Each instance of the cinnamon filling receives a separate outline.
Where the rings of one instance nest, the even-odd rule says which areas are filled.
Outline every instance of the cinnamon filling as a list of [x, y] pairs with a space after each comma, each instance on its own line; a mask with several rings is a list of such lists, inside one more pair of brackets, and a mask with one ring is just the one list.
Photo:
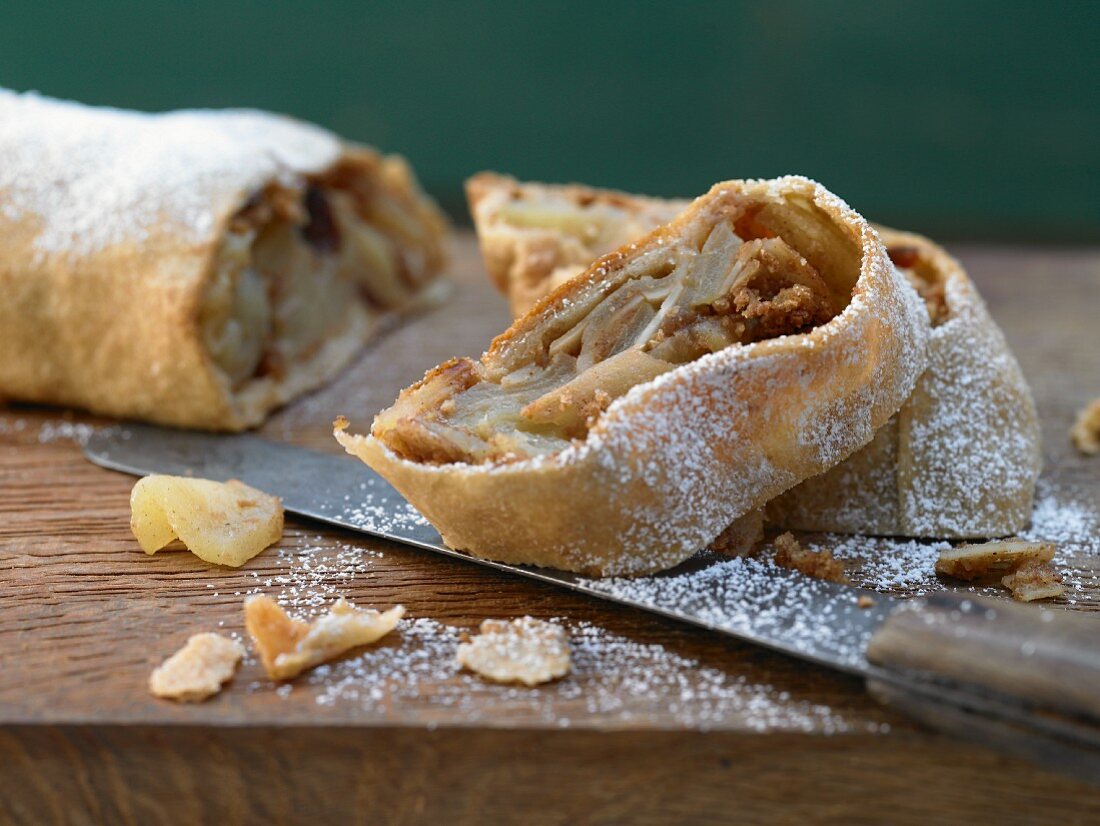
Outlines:
[[[725, 348], [807, 331], [830, 320], [845, 307], [859, 273], [859, 249], [845, 236], [837, 246], [838, 231], [809, 204], [772, 201], [754, 202], [743, 198], [685, 229], [685, 240], [653, 247], [618, 268], [613, 256], [598, 264], [607, 274], [544, 312], [522, 318], [511, 340], [493, 348], [481, 362], [458, 358], [439, 367], [401, 395], [394, 406], [376, 417], [372, 433], [403, 458], [430, 463], [506, 462], [556, 452], [585, 436], [611, 403], [633, 388], [681, 365]], [[821, 251], [838, 246], [845, 250], [836, 261]]]

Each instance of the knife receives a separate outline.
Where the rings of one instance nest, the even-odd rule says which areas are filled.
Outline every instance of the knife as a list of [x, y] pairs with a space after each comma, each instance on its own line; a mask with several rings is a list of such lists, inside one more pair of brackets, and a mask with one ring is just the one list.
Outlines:
[[326, 454], [248, 434], [221, 435], [134, 425], [100, 428], [85, 443], [84, 454], [98, 466], [135, 475], [158, 473], [223, 480], [235, 478], [282, 498], [287, 512], [655, 613], [864, 678], [874, 697], [937, 729], [976, 740], [1100, 785], [1100, 621], [1078, 613], [948, 592], [904, 601], [872, 591], [811, 578], [763, 561], [702, 554], [671, 571], [647, 577], [599, 579], [558, 571], [482, 560], [446, 547], [437, 532], [392, 486], [357, 459]]

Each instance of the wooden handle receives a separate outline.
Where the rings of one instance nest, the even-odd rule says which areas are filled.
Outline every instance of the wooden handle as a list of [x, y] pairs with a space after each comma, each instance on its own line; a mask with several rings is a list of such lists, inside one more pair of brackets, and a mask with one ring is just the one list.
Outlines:
[[977, 739], [1100, 785], [1100, 619], [1083, 614], [947, 592], [907, 604], [888, 618], [869, 644], [867, 654], [876, 671], [868, 679], [868, 688], [879, 699], [936, 728]]

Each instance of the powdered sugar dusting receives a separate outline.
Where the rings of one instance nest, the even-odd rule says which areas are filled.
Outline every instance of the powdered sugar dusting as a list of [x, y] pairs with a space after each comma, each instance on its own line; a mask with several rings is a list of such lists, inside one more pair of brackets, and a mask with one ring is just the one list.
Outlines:
[[701, 663], [655, 644], [638, 642], [586, 622], [568, 623], [572, 655], [572, 673], [562, 680], [533, 689], [493, 684], [460, 670], [454, 658], [463, 630], [424, 617], [401, 622], [394, 643], [368, 650], [359, 656], [314, 669], [306, 681], [316, 689], [316, 702], [323, 706], [354, 704], [366, 709], [396, 706], [457, 711], [467, 723], [485, 722], [502, 725], [517, 717], [549, 726], [566, 727], [582, 722], [563, 711], [582, 701], [585, 726], [644, 722], [650, 725], [673, 725], [703, 728], [739, 726], [753, 730], [846, 732], [852, 728], [848, 721], [827, 706], [794, 699], [787, 693]]
[[918, 247], [944, 284], [948, 318], [930, 330], [928, 367], [900, 413], [877, 433], [873, 443], [847, 461], [797, 487], [769, 505], [769, 514], [777, 523], [793, 528], [932, 537], [976, 537], [1003, 536], [1025, 526], [1040, 465], [1039, 430], [1034, 402], [1024, 377], [1003, 336], [962, 267], [938, 246], [919, 236], [883, 230], [887, 244]]
[[0, 435], [5, 435], [22, 433], [27, 428], [28, 424], [27, 420], [22, 418], [9, 419], [4, 417], [0, 417]]
[[46, 421], [41, 424], [38, 435], [38, 443], [47, 444], [62, 441], [71, 441], [81, 446], [85, 445], [97, 429], [91, 425], [83, 423], [76, 423], [68, 421]]
[[320, 171], [335, 161], [341, 149], [338, 140], [326, 131], [286, 118], [248, 110], [205, 111], [199, 110], [149, 114], [106, 108], [93, 108], [27, 93], [0, 90], [0, 184], [6, 221], [31, 220], [39, 229], [34, 245], [43, 252], [89, 253], [118, 243], [142, 243], [154, 226], [163, 225], [182, 242], [202, 242], [215, 230], [215, 222], [244, 195], [272, 180], [290, 180], [297, 173]]
[[662, 574], [648, 577], [586, 580], [586, 589], [736, 635], [758, 639], [785, 651], [858, 671], [864, 664], [864, 649], [889, 601], [870, 611], [858, 608], [856, 593], [836, 584], [798, 574], [774, 565], [769, 554], [751, 558], [727, 558], [704, 553], [687, 565]]
[[1041, 462], [1038, 421], [1030, 391], [1007, 343], [964, 273], [955, 264], [946, 283], [946, 294], [953, 316], [932, 331], [929, 349], [929, 366], [903, 413], [904, 454], [909, 458], [901, 491], [901, 532], [912, 535], [996, 536], [1025, 523]]
[[0, 435], [19, 436], [23, 434], [35, 437], [37, 442], [42, 445], [69, 442], [84, 447], [93, 435], [100, 432], [117, 434], [119, 438], [128, 439], [131, 435], [123, 426], [117, 425], [102, 427], [83, 422], [74, 421], [68, 418], [58, 419], [46, 419], [37, 421], [37, 431], [31, 430], [36, 423], [34, 419], [0, 417]]
[[292, 615], [308, 619], [320, 615], [358, 580], [373, 576], [370, 570], [375, 560], [384, 558], [383, 552], [346, 543], [331, 544], [319, 536], [286, 540], [274, 551], [275, 563], [283, 571], [267, 578], [253, 572], [254, 584], [244, 595], [267, 593]]
[[1100, 501], [1094, 491], [1091, 495], [1061, 489], [1050, 480], [1043, 477], [1039, 483], [1031, 524], [1028, 529], [1022, 532], [1021, 536], [1028, 539], [1053, 541], [1060, 544], [1076, 544], [1085, 546], [1093, 552], [1100, 554]]
[[[1029, 527], [1019, 534], [1023, 539], [1053, 541], [1056, 546], [1055, 564], [1064, 578], [1067, 593], [1058, 601], [1083, 607], [1100, 607], [1100, 504], [1080, 492], [1060, 488], [1048, 479], [1041, 479]], [[949, 546], [949, 542], [899, 538], [825, 534], [807, 544], [814, 550], [827, 549], [844, 562], [854, 584], [879, 591], [906, 596], [918, 596], [944, 589], [963, 590], [1000, 597], [1005, 597], [1005, 591], [999, 587], [976, 586], [938, 578], [934, 567], [940, 551]]]

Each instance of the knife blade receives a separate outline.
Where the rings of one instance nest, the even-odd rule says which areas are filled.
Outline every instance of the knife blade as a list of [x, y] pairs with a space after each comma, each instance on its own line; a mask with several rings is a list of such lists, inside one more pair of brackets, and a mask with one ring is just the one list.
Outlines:
[[[158, 473], [223, 480], [234, 478], [282, 498], [286, 510], [297, 515], [523, 577], [533, 579], [692, 624], [846, 672], [868, 674], [865, 651], [871, 637], [899, 601], [872, 591], [810, 578], [764, 562], [703, 554], [671, 571], [647, 577], [599, 579], [547, 569], [508, 564], [479, 559], [446, 547], [436, 530], [384, 479], [355, 458], [315, 451], [249, 434], [221, 435], [132, 424], [101, 429], [88, 439], [83, 452], [96, 465], [135, 475]], [[860, 609], [859, 596], [871, 597], [873, 606]]]
[[[228, 436], [135, 425], [107, 427], [93, 434], [83, 448], [88, 459], [102, 467], [136, 475], [160, 473], [225, 480], [235, 478], [282, 498], [286, 510], [304, 517], [629, 606], [691, 624], [831, 668], [864, 677], [873, 696], [929, 726], [979, 742], [1100, 786], [1100, 674], [1100, 622], [1081, 614], [1012, 604], [948, 591], [923, 599], [899, 600], [880, 593], [803, 576], [764, 560], [731, 558], [702, 553], [673, 570], [647, 577], [598, 579], [562, 572], [478, 559], [446, 547], [435, 529], [388, 483], [359, 461], [245, 434]], [[871, 605], [862, 608], [860, 597], [870, 597]]]

